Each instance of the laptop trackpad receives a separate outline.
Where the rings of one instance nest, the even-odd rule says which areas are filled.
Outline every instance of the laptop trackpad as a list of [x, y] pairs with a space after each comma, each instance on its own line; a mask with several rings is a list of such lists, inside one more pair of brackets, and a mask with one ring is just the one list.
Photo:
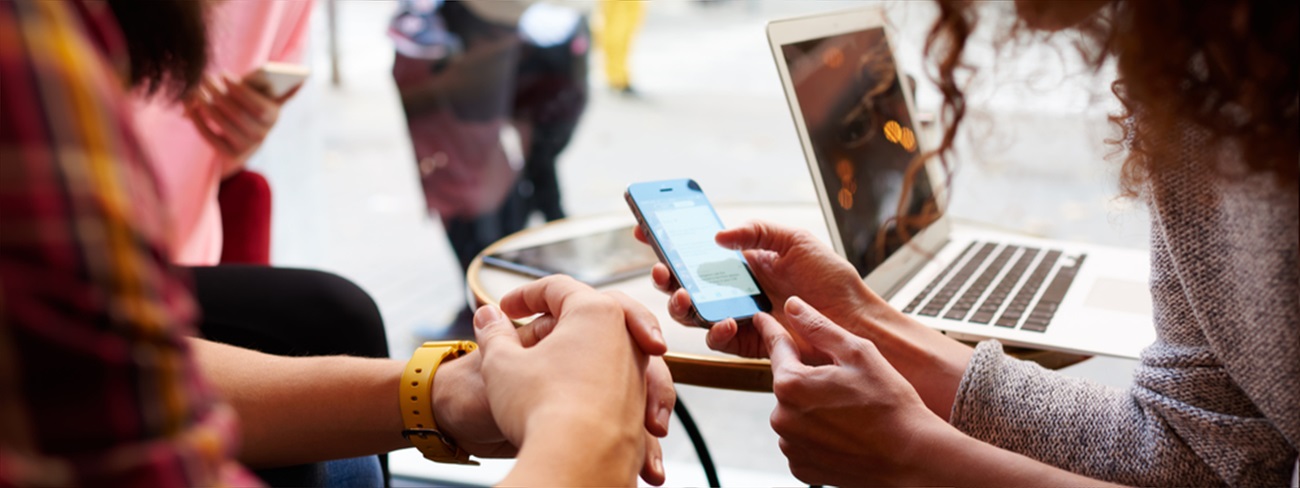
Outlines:
[[1085, 307], [1128, 313], [1147, 315], [1152, 314], [1152, 303], [1148, 284], [1144, 282], [1101, 277], [1094, 282], [1085, 299]]

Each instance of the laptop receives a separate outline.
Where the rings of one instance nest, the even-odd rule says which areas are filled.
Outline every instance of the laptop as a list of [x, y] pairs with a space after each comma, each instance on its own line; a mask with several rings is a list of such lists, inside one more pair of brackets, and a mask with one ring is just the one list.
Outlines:
[[934, 159], [922, 168], [911, 165], [926, 147], [916, 124], [909, 82], [896, 68], [885, 14], [878, 8], [865, 8], [770, 22], [767, 28], [770, 44], [835, 250], [855, 266], [867, 284], [894, 306], [927, 325], [962, 340], [996, 339], [1010, 345], [1094, 355], [1134, 358], [1155, 339], [1148, 285], [1149, 258], [1146, 252], [1037, 238], [954, 221], [943, 213], [947, 175]]

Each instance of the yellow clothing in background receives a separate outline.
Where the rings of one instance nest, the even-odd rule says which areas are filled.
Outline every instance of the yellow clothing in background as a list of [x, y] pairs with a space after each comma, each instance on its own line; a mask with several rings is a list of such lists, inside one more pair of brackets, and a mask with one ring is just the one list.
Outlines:
[[599, 38], [605, 59], [605, 70], [607, 81], [611, 88], [622, 90], [629, 87], [631, 81], [627, 66], [627, 61], [631, 43], [644, 18], [645, 3], [640, 0], [601, 0], [600, 5], [600, 13], [602, 24]]

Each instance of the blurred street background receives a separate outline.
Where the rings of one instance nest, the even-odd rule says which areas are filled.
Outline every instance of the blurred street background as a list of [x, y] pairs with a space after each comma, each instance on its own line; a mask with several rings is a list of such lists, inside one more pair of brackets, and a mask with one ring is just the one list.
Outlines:
[[[332, 85], [325, 0], [316, 0], [308, 85], [286, 108], [279, 125], [252, 164], [270, 178], [275, 192], [273, 260], [276, 265], [323, 269], [349, 277], [373, 295], [382, 310], [394, 356], [405, 358], [418, 342], [417, 332], [438, 331], [465, 303], [463, 278], [437, 218], [426, 213], [407, 131], [391, 73], [394, 48], [384, 32], [397, 7], [395, 1], [337, 1], [338, 85]], [[571, 216], [627, 211], [620, 194], [630, 181], [688, 177], [698, 180], [716, 204], [743, 202], [815, 203], [816, 197], [763, 30], [769, 20], [864, 5], [842, 1], [660, 0], [648, 3], [645, 23], [632, 45], [630, 65], [637, 96], [628, 97], [606, 88], [598, 44], [591, 58], [591, 98], [573, 140], [558, 162], [564, 205]], [[1116, 198], [1117, 160], [1103, 140], [1112, 135], [1105, 116], [1116, 108], [1107, 91], [1114, 73], [1082, 70], [1066, 38], [1054, 48], [994, 47], [988, 35], [972, 49], [971, 63], [984, 68], [972, 88], [972, 110], [953, 182], [951, 213], [955, 216], [1045, 236], [1137, 248], [1147, 247], [1147, 215], [1140, 204]], [[679, 393], [692, 410], [721, 469], [723, 485], [797, 485], [791, 477], [767, 421], [773, 402], [770, 395], [682, 387]], [[928, 2], [883, 3], [896, 29], [896, 51], [902, 68], [918, 76], [918, 111], [935, 111], [940, 100], [923, 76], [921, 50], [933, 13]], [[499, 480], [509, 462], [489, 463], [483, 468], [446, 467], [403, 454], [394, 457], [397, 474], [436, 477], [443, 483], [486, 484]], [[677, 426], [664, 444], [670, 485], [704, 484], [691, 446]], [[1117, 386], [1128, 384], [1133, 362], [1097, 358], [1065, 371]], [[595, 3], [565, 3], [590, 10]]]

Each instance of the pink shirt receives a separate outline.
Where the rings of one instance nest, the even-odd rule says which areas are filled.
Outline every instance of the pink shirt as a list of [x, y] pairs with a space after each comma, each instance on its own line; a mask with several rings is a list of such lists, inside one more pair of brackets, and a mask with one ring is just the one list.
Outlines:
[[[133, 102], [136, 114], [135, 125], [145, 150], [161, 183], [163, 198], [171, 220], [170, 245], [172, 261], [184, 265], [213, 265], [219, 263], [222, 247], [222, 229], [217, 197], [222, 156], [203, 139], [183, 112], [181, 105], [162, 95], [147, 99], [137, 96]], [[218, 74], [225, 70], [238, 77], [247, 74], [268, 61], [299, 63], [305, 49], [312, 0], [230, 0], [215, 3], [209, 21], [209, 35], [212, 50], [208, 73]]]

